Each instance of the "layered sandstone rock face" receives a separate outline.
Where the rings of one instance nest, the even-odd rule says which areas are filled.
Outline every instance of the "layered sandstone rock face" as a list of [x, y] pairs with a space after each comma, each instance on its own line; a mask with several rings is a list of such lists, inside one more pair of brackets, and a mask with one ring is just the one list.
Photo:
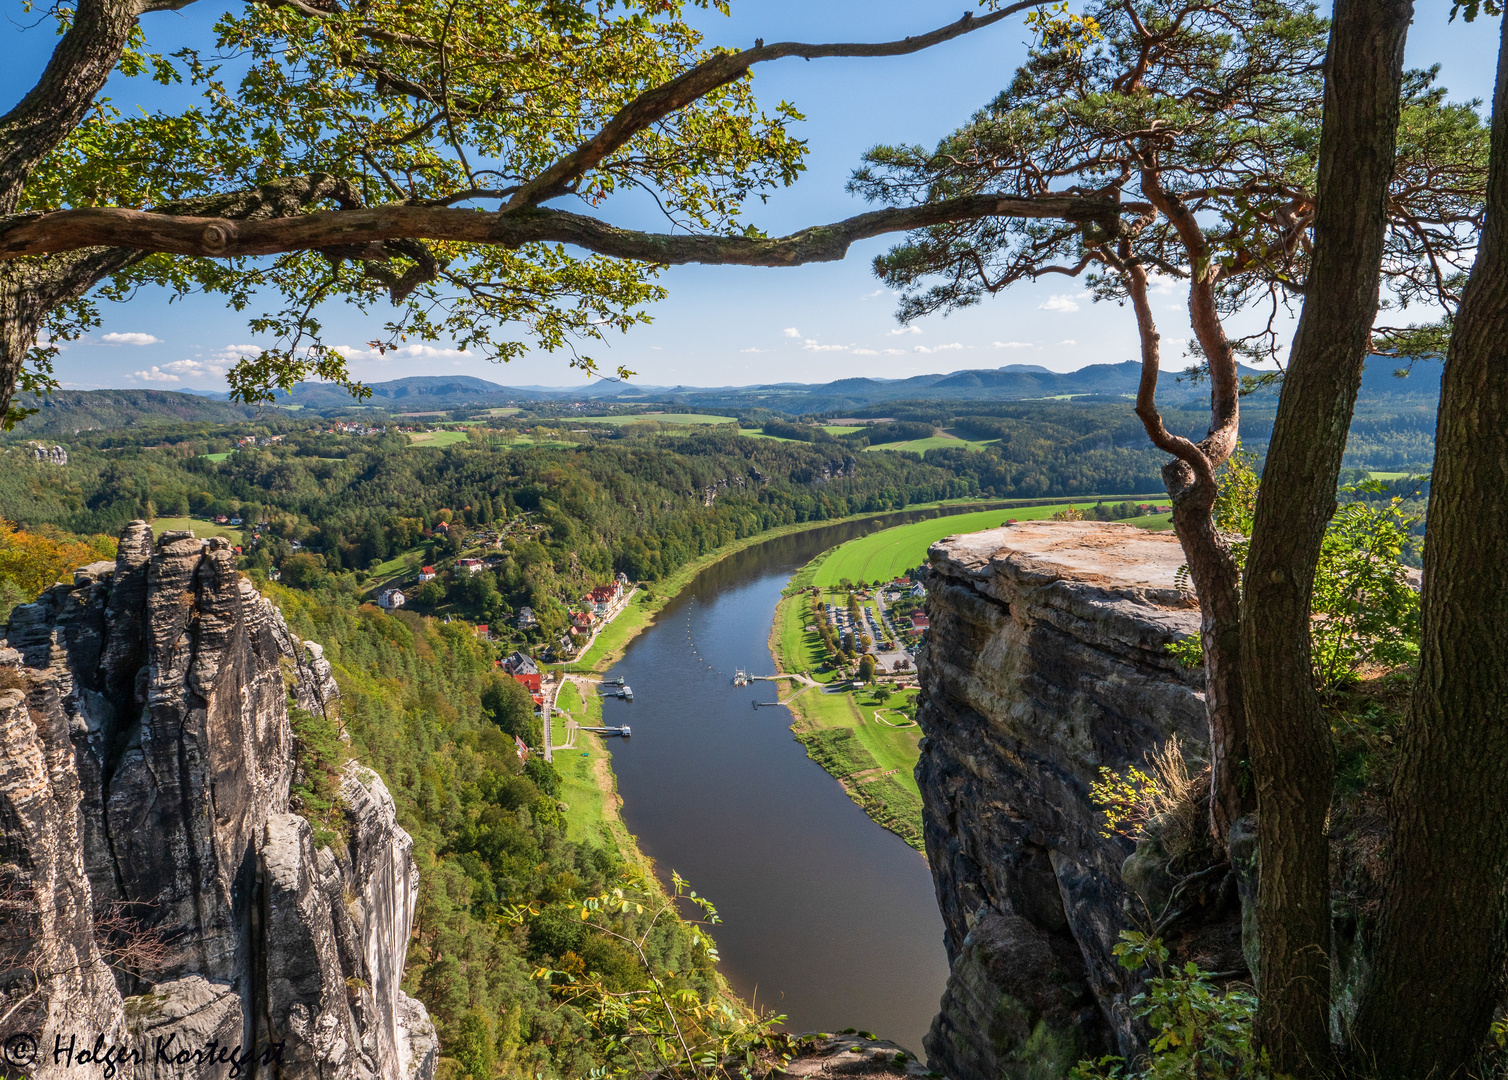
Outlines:
[[244, 1075], [424, 1080], [433, 1075], [438, 1049], [426, 1011], [399, 989], [418, 885], [410, 838], [396, 823], [391, 798], [377, 775], [352, 763], [342, 779], [349, 844], [315, 850], [311, 825], [289, 809], [289, 783], [295, 765], [287, 704], [333, 716], [338, 692], [319, 647], [292, 636], [275, 607], [238, 575], [226, 541], [168, 532], [155, 545], [145, 522], [126, 527], [116, 563], [95, 563], [14, 613], [0, 652], [0, 963], [5, 969], [0, 1034], [30, 1033], [40, 1040], [35, 1075], [74, 1075], [58, 1047], [119, 1046], [146, 1052], [119, 1076], [224, 1076], [230, 1054], [269, 1059]]
[[[944, 919], [951, 973], [941, 1010], [925, 1043], [930, 1064], [955, 1080], [1060, 1075], [1078, 1058], [1109, 1052], [1134, 1055], [1140, 1043], [1128, 996], [1136, 990], [1111, 953], [1123, 929], [1148, 929], [1162, 904], [1127, 887], [1121, 868], [1134, 849], [1129, 840], [1101, 835], [1105, 817], [1088, 796], [1104, 765], [1122, 774], [1175, 736], [1196, 760], [1208, 743], [1201, 677], [1167, 655], [1166, 645], [1199, 632], [1198, 606], [1176, 580], [1184, 556], [1175, 537], [1117, 524], [1032, 522], [944, 540], [931, 547], [926, 581], [931, 630], [917, 661], [923, 690], [918, 716], [925, 733], [917, 774], [926, 806], [926, 846]], [[1222, 870], [1196, 916], [1209, 926], [1198, 936], [1193, 957], [1211, 970], [1240, 965], [1239, 900]]]

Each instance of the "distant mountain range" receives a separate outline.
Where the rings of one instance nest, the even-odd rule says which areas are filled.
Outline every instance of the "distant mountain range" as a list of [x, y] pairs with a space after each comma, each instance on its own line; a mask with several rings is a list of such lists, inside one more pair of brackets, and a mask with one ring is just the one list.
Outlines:
[[[1071, 372], [1054, 372], [1040, 366], [1016, 364], [994, 369], [971, 369], [899, 379], [847, 378], [821, 384], [781, 383], [726, 387], [652, 386], [603, 378], [579, 387], [508, 386], [469, 376], [415, 376], [371, 385], [371, 398], [356, 403], [344, 389], [328, 383], [301, 383], [277, 405], [318, 413], [340, 412], [362, 406], [402, 414], [470, 407], [599, 401], [605, 404], [666, 404], [729, 411], [761, 408], [794, 415], [842, 412], [896, 402], [1003, 401], [1075, 397], [1093, 400], [1129, 400], [1135, 396], [1141, 369], [1137, 362], [1088, 366]], [[229, 423], [264, 415], [264, 410], [229, 402], [224, 392], [131, 390], [61, 391], [39, 400], [20, 394], [17, 403], [40, 410], [18, 427], [16, 434], [28, 438], [56, 438], [82, 431], [185, 422]], [[1371, 363], [1363, 377], [1362, 398], [1374, 407], [1389, 399], [1424, 404], [1437, 399], [1441, 365], [1421, 362], [1407, 380], [1393, 377], [1394, 361]], [[1177, 373], [1162, 372], [1158, 397], [1163, 406], [1194, 405], [1208, 397], [1208, 387], [1179, 381]], [[1247, 398], [1248, 407], [1270, 411], [1277, 393], [1270, 389]], [[1258, 374], [1256, 369], [1242, 368], [1244, 374]]]
[[[992, 369], [971, 369], [899, 379], [854, 377], [821, 384], [781, 383], [719, 387], [645, 385], [605, 378], [581, 387], [507, 386], [472, 377], [413, 377], [371, 385], [372, 395], [364, 404], [405, 412], [473, 405], [527, 404], [534, 402], [601, 401], [619, 403], [662, 403], [722, 409], [766, 408], [794, 415], [838, 411], [895, 401], [997, 401], [1087, 396], [1129, 399], [1135, 395], [1140, 378], [1141, 364], [1130, 361], [1118, 364], [1091, 365], [1071, 372], [1054, 372], [1041, 366], [1016, 364]], [[1371, 364], [1363, 381], [1366, 396], [1437, 397], [1440, 365], [1421, 365], [1412, 377], [1400, 381], [1392, 375], [1393, 361]], [[296, 386], [288, 403], [319, 411], [350, 407], [354, 402], [341, 388], [328, 384], [305, 383]], [[1170, 404], [1204, 398], [1209, 389], [1180, 381], [1176, 373], [1162, 372], [1159, 399]], [[1243, 374], [1258, 375], [1258, 369], [1242, 368]]]

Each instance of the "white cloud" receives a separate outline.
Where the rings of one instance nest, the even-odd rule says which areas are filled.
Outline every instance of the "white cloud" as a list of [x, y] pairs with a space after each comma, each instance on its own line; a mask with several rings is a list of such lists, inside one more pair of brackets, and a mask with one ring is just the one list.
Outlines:
[[885, 348], [887, 349], [880, 350], [881, 354], [886, 355], [905, 355], [904, 350], [893, 348]]
[[132, 379], [143, 382], [178, 383], [186, 378], [203, 379], [216, 379], [224, 375], [227, 369], [225, 365], [193, 359], [185, 359], [158, 366], [154, 365], [148, 370], [133, 372]]
[[992, 343], [992, 347], [1000, 349], [1025, 349], [1038, 348], [1033, 344], [1013, 341], [1005, 342], [996, 341]]
[[884, 295], [891, 291], [881, 287], [873, 291], [864, 295], [863, 299], [869, 299]]
[[175, 383], [180, 381], [179, 376], [164, 371], [161, 367], [154, 366], [147, 370], [134, 372], [131, 377], [136, 381], [153, 382]]
[[1078, 311], [1080, 307], [1076, 300], [1086, 298], [1090, 295], [1086, 292], [1075, 295], [1063, 294], [1054, 294], [1045, 302], [1039, 305], [1040, 310], [1054, 311], [1063, 313]]
[[922, 331], [920, 327], [914, 325], [893, 329], [887, 332], [887, 336], [897, 336], [909, 334], [921, 334]]
[[792, 327], [788, 327], [783, 330], [783, 335], [788, 338], [801, 338], [802, 335], [798, 328]]
[[751, 347], [740, 350], [742, 353], [757, 354], [761, 354], [769, 351], [755, 347]]
[[845, 345], [823, 345], [812, 339], [807, 339], [803, 341], [802, 348], [807, 351], [826, 352], [839, 352], [848, 351], [851, 346]]
[[1078, 343], [1073, 339], [1065, 339], [1057, 343], [1061, 346], [1074, 346]]
[[112, 332], [103, 335], [101, 339], [103, 343], [113, 345], [127, 345], [142, 346], [161, 343], [161, 339], [151, 334], [135, 332], [120, 333]]
[[914, 347], [914, 351], [918, 353], [927, 354], [956, 350], [961, 350], [965, 347], [960, 343], [956, 342], [933, 347], [921, 346]]
[[1172, 292], [1179, 279], [1172, 276], [1153, 272], [1148, 278], [1149, 293], [1158, 294], [1167, 294]]
[[259, 346], [247, 344], [233, 344], [223, 347], [214, 354], [217, 358], [226, 361], [234, 362], [246, 357], [254, 357], [259, 356], [262, 350]]
[[451, 348], [443, 349], [420, 343], [415, 343], [388, 349], [384, 353], [375, 349], [363, 350], [344, 345], [333, 346], [332, 350], [347, 360], [370, 360], [451, 358], [456, 357], [468, 358], [476, 355], [469, 351]]
[[856, 348], [852, 350], [854, 355], [865, 356], [875, 356], [881, 354], [876, 350], [865, 348]]

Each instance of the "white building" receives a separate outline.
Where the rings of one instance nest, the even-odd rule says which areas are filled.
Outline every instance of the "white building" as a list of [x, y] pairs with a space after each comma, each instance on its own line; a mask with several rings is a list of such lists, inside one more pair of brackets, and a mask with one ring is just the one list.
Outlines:
[[392, 588], [381, 591], [377, 599], [378, 605], [385, 610], [392, 611], [405, 605], [406, 599], [401, 589]]

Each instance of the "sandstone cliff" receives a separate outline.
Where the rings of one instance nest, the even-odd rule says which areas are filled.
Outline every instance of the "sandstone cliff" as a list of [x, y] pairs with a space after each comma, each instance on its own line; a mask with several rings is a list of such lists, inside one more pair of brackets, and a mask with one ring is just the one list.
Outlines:
[[1167, 643], [1198, 633], [1198, 607], [1175, 580], [1184, 556], [1175, 537], [1117, 524], [1024, 523], [972, 535], [947, 538], [931, 547], [926, 581], [931, 630], [917, 661], [923, 690], [918, 716], [925, 733], [917, 775], [926, 807], [926, 845], [942, 912], [951, 971], [942, 1005], [926, 1043], [930, 1064], [955, 1080], [1060, 1075], [1077, 1059], [1111, 1051], [1134, 1057], [1140, 1038], [1127, 999], [1135, 990], [1111, 953], [1122, 929], [1156, 929], [1174, 941], [1175, 952], [1215, 971], [1243, 969], [1235, 878], [1225, 866], [1183, 883], [1174, 904], [1164, 867], [1153, 865], [1131, 890], [1121, 872], [1134, 846], [1123, 838], [1101, 836], [1103, 816], [1087, 795], [1101, 768], [1146, 767], [1146, 757], [1175, 735], [1196, 759], [1208, 742], [1200, 673], [1180, 667], [1165, 651]]
[[154, 545], [148, 525], [137, 521], [124, 530], [116, 563], [95, 563], [14, 613], [0, 652], [0, 1018], [0, 1037], [37, 1037], [36, 1076], [73, 1074], [82, 1052], [126, 1053], [125, 1076], [225, 1076], [232, 1054], [248, 1059], [239, 1076], [429, 1080], [438, 1048], [425, 1009], [399, 989], [418, 886], [409, 836], [396, 824], [392, 800], [376, 773], [348, 765], [341, 786], [349, 843], [315, 850], [311, 825], [289, 809], [289, 784], [295, 765], [287, 704], [333, 716], [338, 692], [319, 647], [292, 636], [275, 607], [238, 575], [226, 541], [168, 532]]

